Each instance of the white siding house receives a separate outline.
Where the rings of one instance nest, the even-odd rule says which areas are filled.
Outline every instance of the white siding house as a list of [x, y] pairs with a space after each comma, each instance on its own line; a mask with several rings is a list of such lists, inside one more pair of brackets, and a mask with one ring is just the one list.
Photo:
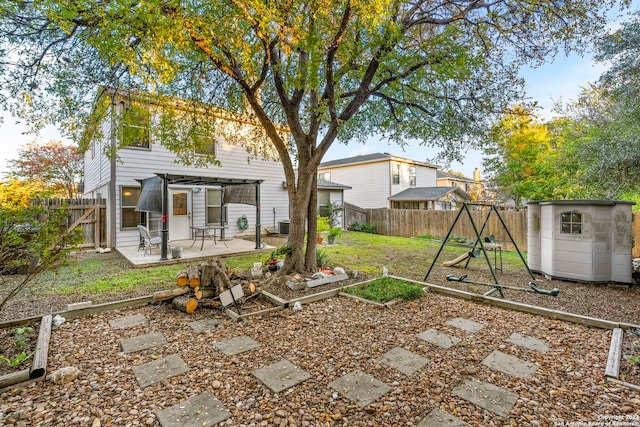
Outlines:
[[436, 173], [438, 166], [426, 163], [393, 156], [387, 153], [376, 153], [320, 163], [318, 170], [320, 180], [343, 183], [347, 183], [352, 189], [344, 194], [344, 201], [363, 208], [391, 208], [388, 198], [410, 188], [436, 186]]
[[[186, 166], [176, 161], [176, 155], [159, 143], [149, 140], [118, 150], [116, 156], [109, 156], [105, 153], [118, 146], [118, 133], [114, 128], [112, 117], [117, 113], [118, 104], [114, 103], [102, 123], [100, 137], [93, 139], [85, 153], [84, 191], [83, 198], [101, 197], [107, 200], [107, 247], [138, 246], [140, 239], [136, 224], [143, 223], [152, 231], [160, 229], [161, 215], [154, 213], [143, 213], [135, 210], [141, 186], [139, 181], [160, 174], [172, 174], [224, 179], [263, 180], [260, 186], [260, 208], [262, 229], [275, 227], [278, 221], [289, 219], [288, 195], [282, 183], [286, 179], [280, 161], [253, 158], [243, 146], [228, 143], [220, 136], [206, 149], [213, 150], [221, 165], [210, 165], [206, 167]], [[191, 226], [200, 226], [221, 221], [221, 214], [229, 227], [227, 237], [254, 234], [256, 229], [256, 207], [250, 205], [221, 203], [221, 188], [214, 185], [206, 186], [188, 186], [174, 185], [169, 187], [168, 208], [169, 240], [191, 239]], [[257, 126], [247, 119], [243, 127]], [[229, 120], [215, 117], [219, 121]]]

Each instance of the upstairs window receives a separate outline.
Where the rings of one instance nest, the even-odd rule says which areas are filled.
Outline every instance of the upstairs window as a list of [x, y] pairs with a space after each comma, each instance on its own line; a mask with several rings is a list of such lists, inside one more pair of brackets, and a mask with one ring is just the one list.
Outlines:
[[409, 184], [411, 187], [415, 187], [416, 185], [416, 170], [415, 166], [410, 166], [409, 169]]
[[392, 163], [392, 184], [400, 184], [400, 166], [398, 163], [394, 163], [393, 165]]
[[329, 172], [323, 172], [318, 174], [318, 180], [320, 181], [324, 181], [329, 182], [331, 179], [331, 173]]
[[149, 149], [150, 145], [150, 114], [149, 110], [143, 107], [126, 104], [123, 105], [121, 129], [122, 141], [123, 146], [133, 148], [140, 148]]
[[575, 211], [565, 212], [561, 213], [561, 234], [582, 234], [582, 214]]
[[215, 141], [207, 140], [208, 141], [203, 141], [198, 144], [195, 150], [197, 154], [211, 155], [215, 156], [216, 154], [216, 146]]

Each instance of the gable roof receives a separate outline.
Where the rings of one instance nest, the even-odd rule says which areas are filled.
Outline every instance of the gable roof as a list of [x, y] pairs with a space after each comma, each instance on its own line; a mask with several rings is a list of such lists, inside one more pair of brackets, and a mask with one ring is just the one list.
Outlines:
[[471, 197], [463, 190], [457, 187], [412, 187], [414, 188], [409, 188], [389, 197], [388, 200], [393, 201], [407, 201], [411, 200], [414, 201], [437, 200], [449, 193], [454, 192], [458, 193], [463, 199], [471, 200]]
[[439, 166], [430, 163], [413, 160], [395, 156], [388, 153], [374, 153], [363, 155], [329, 161], [321, 163], [318, 168], [320, 169], [324, 168], [344, 166], [385, 161], [392, 161], [390, 160], [400, 161], [437, 169]]
[[447, 178], [454, 180], [460, 181], [471, 182], [475, 182], [474, 180], [465, 176], [461, 176], [449, 173], [439, 169], [439, 170], [436, 171], [436, 179], [440, 179]]

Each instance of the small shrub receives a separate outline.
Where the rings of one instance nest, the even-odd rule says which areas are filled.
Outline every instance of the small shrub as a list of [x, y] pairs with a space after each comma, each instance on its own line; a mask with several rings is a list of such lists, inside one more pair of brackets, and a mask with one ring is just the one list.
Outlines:
[[374, 226], [370, 224], [366, 223], [354, 223], [348, 226], [348, 230], [351, 231], [363, 232], [373, 234], [378, 234], [378, 232]]
[[24, 352], [22, 352], [15, 357], [11, 359], [4, 356], [0, 356], [0, 361], [6, 362], [8, 364], [12, 367], [17, 367], [19, 366], [27, 360], [33, 357], [34, 353], [27, 354]]
[[329, 266], [330, 262], [328, 253], [322, 249], [317, 249], [316, 252], [316, 263], [318, 268], [327, 267]]
[[276, 259], [280, 260], [293, 253], [295, 249], [293, 246], [285, 245], [284, 246], [280, 246], [270, 253], [267, 260], [266, 259], [265, 264], [269, 261]]
[[389, 277], [383, 277], [370, 282], [362, 287], [352, 287], [347, 289], [346, 292], [366, 299], [382, 303], [390, 301], [394, 299], [399, 298], [406, 300], [414, 300], [419, 298], [424, 294], [421, 286], [398, 279]]

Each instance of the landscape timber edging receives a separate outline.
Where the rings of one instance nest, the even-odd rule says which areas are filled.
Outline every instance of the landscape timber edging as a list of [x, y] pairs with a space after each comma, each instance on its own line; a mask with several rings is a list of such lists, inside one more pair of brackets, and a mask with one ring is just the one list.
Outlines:
[[608, 382], [614, 384], [618, 384], [637, 391], [640, 391], [640, 386], [622, 381], [619, 379], [620, 373], [620, 367], [622, 352], [623, 338], [624, 332], [622, 328], [616, 328], [613, 330], [605, 372], [605, 376]]

